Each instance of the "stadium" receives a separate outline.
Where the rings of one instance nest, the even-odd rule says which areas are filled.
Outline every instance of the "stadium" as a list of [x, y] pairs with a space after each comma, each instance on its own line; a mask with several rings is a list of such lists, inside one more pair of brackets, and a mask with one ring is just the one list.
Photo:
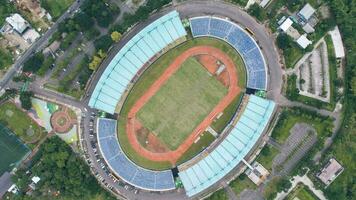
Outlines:
[[89, 106], [106, 113], [108, 117], [99, 118], [96, 123], [97, 138], [100, 151], [112, 174], [124, 183], [143, 190], [164, 193], [184, 188], [185, 195], [190, 198], [201, 197], [217, 189], [221, 180], [233, 178], [244, 167], [248, 166], [252, 156], [258, 149], [273, 117], [277, 106], [273, 101], [264, 97], [270, 89], [268, 67], [260, 46], [249, 29], [226, 17], [214, 15], [199, 15], [182, 18], [176, 9], [165, 13], [144, 27], [132, 37], [126, 40], [124, 45], [119, 49], [101, 74], [90, 97]]

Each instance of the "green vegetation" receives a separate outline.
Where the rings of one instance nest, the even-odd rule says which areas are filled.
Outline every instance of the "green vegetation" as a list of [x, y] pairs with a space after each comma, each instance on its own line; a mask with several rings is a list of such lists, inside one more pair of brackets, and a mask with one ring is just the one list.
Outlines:
[[117, 7], [115, 3], [109, 3], [111, 2], [106, 3], [106, 1], [98, 0], [86, 0], [82, 7], [84, 13], [85, 13], [89, 16], [95, 19], [99, 26], [104, 27], [109, 27], [109, 26], [114, 20], [116, 16], [120, 14], [120, 9]]
[[40, 68], [37, 72], [37, 75], [42, 76], [42, 78], [51, 67], [54, 64], [55, 60], [52, 56], [47, 56], [49, 57], [46, 57], [43, 63]]
[[0, 123], [0, 145], [1, 159], [0, 170], [0, 174], [2, 174], [6, 171], [11, 171], [14, 166], [15, 168], [15, 163], [22, 159], [27, 153], [29, 149], [25, 147], [9, 129], [5, 127]]
[[83, 161], [79, 155], [75, 154], [69, 146], [58, 137], [54, 136], [46, 140], [41, 146], [38, 152], [32, 162], [30, 168], [23, 168], [16, 172], [15, 176], [13, 178], [14, 181], [20, 189], [19, 195], [13, 196], [16, 199], [28, 199], [28, 196], [25, 195], [28, 185], [31, 181], [31, 176], [25, 172], [29, 170], [31, 174], [41, 177], [41, 181], [36, 185], [36, 189], [32, 194], [31, 199], [50, 199], [55, 197], [58, 199], [98, 199], [113, 200], [114, 198], [100, 186], [95, 178], [91, 174], [89, 170], [89, 166]]
[[277, 142], [282, 143], [287, 139], [290, 133], [290, 129], [297, 123], [307, 123], [311, 125], [316, 129], [319, 139], [323, 141], [323, 139], [331, 134], [333, 126], [331, 118], [321, 116], [314, 112], [301, 109], [302, 108], [294, 108], [292, 109], [285, 109], [281, 114], [279, 120], [276, 125], [271, 135]]
[[259, 4], [255, 3], [248, 8], [248, 13], [253, 16], [258, 20], [262, 22], [266, 19], [267, 15], [265, 11], [262, 7], [259, 6]]
[[10, 3], [6, 0], [0, 0], [0, 25], [2, 26], [5, 21], [6, 17], [7, 17], [11, 14], [17, 11], [16, 10], [16, 9], [14, 4]]
[[266, 184], [263, 195], [265, 199], [270, 200], [275, 199], [276, 195], [279, 191], [288, 191], [288, 189], [292, 186], [290, 181], [289, 181], [288, 177], [279, 177], [275, 176]]
[[192, 158], [209, 146], [215, 139], [215, 137], [210, 133], [205, 131], [200, 137], [200, 138], [198, 141], [198, 142], [192, 144], [186, 152], [181, 156], [177, 162], [177, 166], [178, 165], [185, 162], [186, 161], [190, 160]]
[[229, 2], [240, 5], [241, 7], [245, 7], [248, 1], [249, 0], [228, 0]]
[[236, 179], [232, 181], [229, 185], [238, 197], [243, 190], [248, 189], [252, 189], [250, 190], [256, 189], [256, 185], [247, 177], [248, 176], [244, 174], [240, 174]]
[[44, 61], [44, 55], [40, 52], [37, 53], [33, 55], [35, 56], [30, 57], [24, 64], [23, 69], [24, 72], [29, 72], [36, 73], [41, 67]]
[[288, 200], [292, 200], [297, 198], [303, 200], [318, 200], [318, 199], [308, 187], [302, 184], [298, 184], [293, 190], [287, 197], [286, 199]]
[[229, 106], [224, 109], [223, 114], [220, 118], [215, 120], [211, 125], [211, 126], [217, 133], [221, 133], [230, 121], [237, 110], [244, 95], [243, 91], [242, 93], [241, 91], [230, 104]]
[[267, 143], [261, 151], [256, 160], [258, 162], [262, 165], [268, 170], [271, 172], [272, 170], [272, 165], [274, 157], [280, 152], [275, 148], [271, 146], [268, 144]]
[[104, 50], [102, 51], [107, 52], [110, 47], [113, 43], [113, 41], [110, 35], [105, 35], [103, 36], [102, 36], [96, 40], [94, 41], [94, 45], [97, 50]]
[[281, 49], [283, 50], [283, 54], [285, 59], [286, 67], [289, 68], [293, 68], [294, 66], [297, 62], [303, 55], [305, 52], [298, 46], [296, 42], [294, 42], [292, 38], [286, 34], [282, 33], [277, 36], [277, 46]]
[[12, 55], [6, 50], [0, 48], [0, 70], [6, 69], [7, 68], [13, 63], [12, 59]]
[[26, 143], [33, 143], [39, 140], [44, 133], [43, 132], [42, 128], [38, 126], [36, 122], [35, 122], [29, 117], [21, 110], [11, 103], [5, 103], [0, 106], [0, 123], [7, 127], [15, 133], [20, 139]]
[[154, 162], [145, 158], [140, 155], [131, 147], [126, 134], [126, 121], [127, 115], [133, 105], [141, 96], [153, 83], [163, 72], [169, 65], [173, 60], [183, 52], [192, 47], [200, 45], [206, 45], [218, 48], [224, 52], [233, 60], [236, 65], [237, 69], [237, 75], [239, 78], [239, 84], [238, 82], [240, 88], [245, 88], [246, 82], [246, 74], [244, 65], [242, 59], [236, 51], [230, 46], [226, 43], [216, 39], [208, 38], [197, 38], [199, 39], [189, 40], [182, 44], [169, 51], [155, 61], [154, 66], [148, 68], [134, 85], [125, 101], [123, 106], [120, 112], [120, 120], [118, 120], [118, 135], [121, 147], [122, 147], [128, 157], [133, 161], [139, 165], [151, 169], [166, 169], [172, 166], [167, 162]]
[[208, 200], [227, 200], [229, 199], [227, 195], [227, 194], [224, 189], [221, 189], [215, 192], [210, 196], [207, 198], [205, 199]]
[[48, 11], [54, 19], [55, 20], [61, 16], [74, 1], [75, 0], [55, 0], [57, 1], [49, 0], [40, 0], [41, 6], [42, 7]]
[[137, 115], [143, 126], [147, 128], [163, 142], [167, 145], [170, 150], [176, 150], [180, 145], [207, 116], [227, 93], [227, 88], [222, 85], [216, 78], [207, 74], [207, 70], [194, 58], [188, 58], [157, 92], [140, 110]]
[[31, 99], [33, 97], [33, 93], [29, 91], [25, 91], [20, 93], [20, 97], [21, 107], [26, 110], [30, 110], [32, 108], [32, 104]]

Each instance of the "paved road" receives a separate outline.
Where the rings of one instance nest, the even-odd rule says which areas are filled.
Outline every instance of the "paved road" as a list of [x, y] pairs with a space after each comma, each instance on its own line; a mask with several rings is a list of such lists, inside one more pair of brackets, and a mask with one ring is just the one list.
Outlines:
[[72, 16], [73, 12], [74, 11], [79, 8], [84, 1], [82, 0], [78, 0], [80, 1], [75, 1], [61, 17], [52, 25], [50, 29], [45, 32], [37, 41], [33, 43], [27, 51], [20, 57], [19, 57], [7, 72], [4, 76], [0, 82], [0, 89], [5, 88], [7, 83], [10, 81], [17, 71], [21, 70], [22, 66], [27, 59], [33, 54], [41, 50], [46, 47], [53, 33], [57, 32], [58, 24], [59, 24], [69, 17]]

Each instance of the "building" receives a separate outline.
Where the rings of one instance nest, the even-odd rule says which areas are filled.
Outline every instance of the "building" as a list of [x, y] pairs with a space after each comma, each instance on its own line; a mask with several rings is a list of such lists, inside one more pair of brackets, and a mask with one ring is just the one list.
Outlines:
[[29, 23], [20, 15], [16, 13], [14, 14], [12, 14], [4, 20], [13, 28], [13, 29], [21, 35], [25, 32], [28, 27], [29, 29]]
[[270, 0], [262, 0], [260, 4], [259, 5], [263, 8], [264, 8], [269, 4]]
[[27, 31], [23, 33], [22, 37], [30, 44], [31, 44], [37, 40], [40, 36], [40, 34], [36, 31], [33, 29], [28, 29]]
[[336, 159], [333, 158], [332, 157], [317, 176], [326, 186], [326, 187], [328, 186], [342, 173], [344, 169], [342, 166]]
[[5, 172], [5, 173], [1, 175], [0, 180], [0, 200], [6, 192], [9, 192], [7, 191], [11, 188], [11, 184], [12, 186], [13, 184], [11, 180], [11, 174], [9, 172]]
[[335, 57], [338, 58], [344, 58], [345, 56], [345, 52], [344, 50], [342, 38], [339, 30], [337, 26], [331, 31], [329, 31], [329, 33], [331, 36], [334, 48], [335, 53]]
[[284, 21], [279, 27], [279, 29], [283, 31], [283, 32], [287, 32], [288, 29], [292, 26], [293, 22], [290, 18], [288, 18], [285, 20]]
[[307, 23], [302, 27], [305, 32], [309, 34], [310, 33], [316, 32], [315, 31], [315, 29], [308, 23]]
[[315, 12], [315, 9], [308, 3], [296, 14], [305, 22], [306, 22], [312, 17]]
[[301, 35], [296, 41], [300, 47], [304, 49], [309, 45], [312, 44], [312, 40], [311, 42], [306, 36], [306, 34]]
[[256, 161], [252, 164], [252, 170], [250, 169], [246, 170], [246, 174], [250, 179], [250, 180], [258, 186], [265, 181], [270, 173], [269, 173], [267, 169], [264, 168], [261, 164]]

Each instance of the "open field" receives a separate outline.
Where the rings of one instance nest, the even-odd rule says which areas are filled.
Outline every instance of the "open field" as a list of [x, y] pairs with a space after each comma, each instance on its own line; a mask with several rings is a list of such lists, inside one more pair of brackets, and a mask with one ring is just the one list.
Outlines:
[[172, 150], [175, 150], [211, 111], [228, 91], [215, 77], [209, 75], [206, 69], [194, 58], [188, 58], [182, 65], [173, 75], [145, 105], [138, 113], [138, 118], [146, 128], [147, 128], [154, 134]]
[[279, 152], [278, 150], [270, 145], [266, 144], [259, 155], [258, 156], [256, 160], [258, 162], [264, 166], [265, 168], [271, 172], [272, 168], [272, 164], [273, 160], [275, 157]]
[[287, 197], [286, 199], [288, 200], [292, 200], [298, 198], [296, 199], [305, 200], [318, 200], [318, 199], [307, 187], [302, 184], [298, 184], [293, 190]]
[[4, 173], [6, 171], [11, 171], [14, 166], [15, 163], [19, 161], [26, 155], [29, 150], [26, 146], [23, 145], [10, 130], [1, 124], [0, 125], [0, 150], [1, 154], [0, 171], [0, 175]]
[[56, 19], [63, 14], [66, 10], [74, 1], [75, 0], [58, 0], [54, 1], [50, 0], [40, 0], [41, 4], [41, 6], [47, 10], [51, 15], [54, 19]]
[[127, 115], [131, 108], [134, 104], [141, 96], [163, 72], [175, 58], [181, 54], [188, 49], [200, 45], [206, 45], [214, 47], [219, 49], [226, 53], [234, 62], [237, 68], [238, 84], [241, 88], [245, 88], [246, 84], [246, 73], [244, 64], [242, 59], [239, 55], [231, 46], [226, 43], [216, 39], [208, 38], [197, 38], [199, 39], [189, 40], [167, 52], [162, 56], [155, 61], [144, 73], [139, 79], [131, 90], [120, 112], [118, 123], [118, 135], [121, 146], [131, 160], [140, 165], [150, 169], [166, 169], [171, 167], [171, 164], [168, 162], [155, 162], [143, 157], [137, 153], [131, 146], [128, 140], [126, 132]]
[[0, 106], [0, 123], [1, 123], [6, 126], [16, 134], [20, 139], [26, 143], [33, 143], [39, 140], [44, 133], [43, 132], [42, 128], [40, 127], [29, 117], [21, 110], [11, 103], [5, 103]]
[[246, 174], [241, 174], [229, 184], [229, 185], [238, 197], [242, 191], [246, 189], [250, 189], [252, 190], [256, 189], [256, 185], [250, 180]]

